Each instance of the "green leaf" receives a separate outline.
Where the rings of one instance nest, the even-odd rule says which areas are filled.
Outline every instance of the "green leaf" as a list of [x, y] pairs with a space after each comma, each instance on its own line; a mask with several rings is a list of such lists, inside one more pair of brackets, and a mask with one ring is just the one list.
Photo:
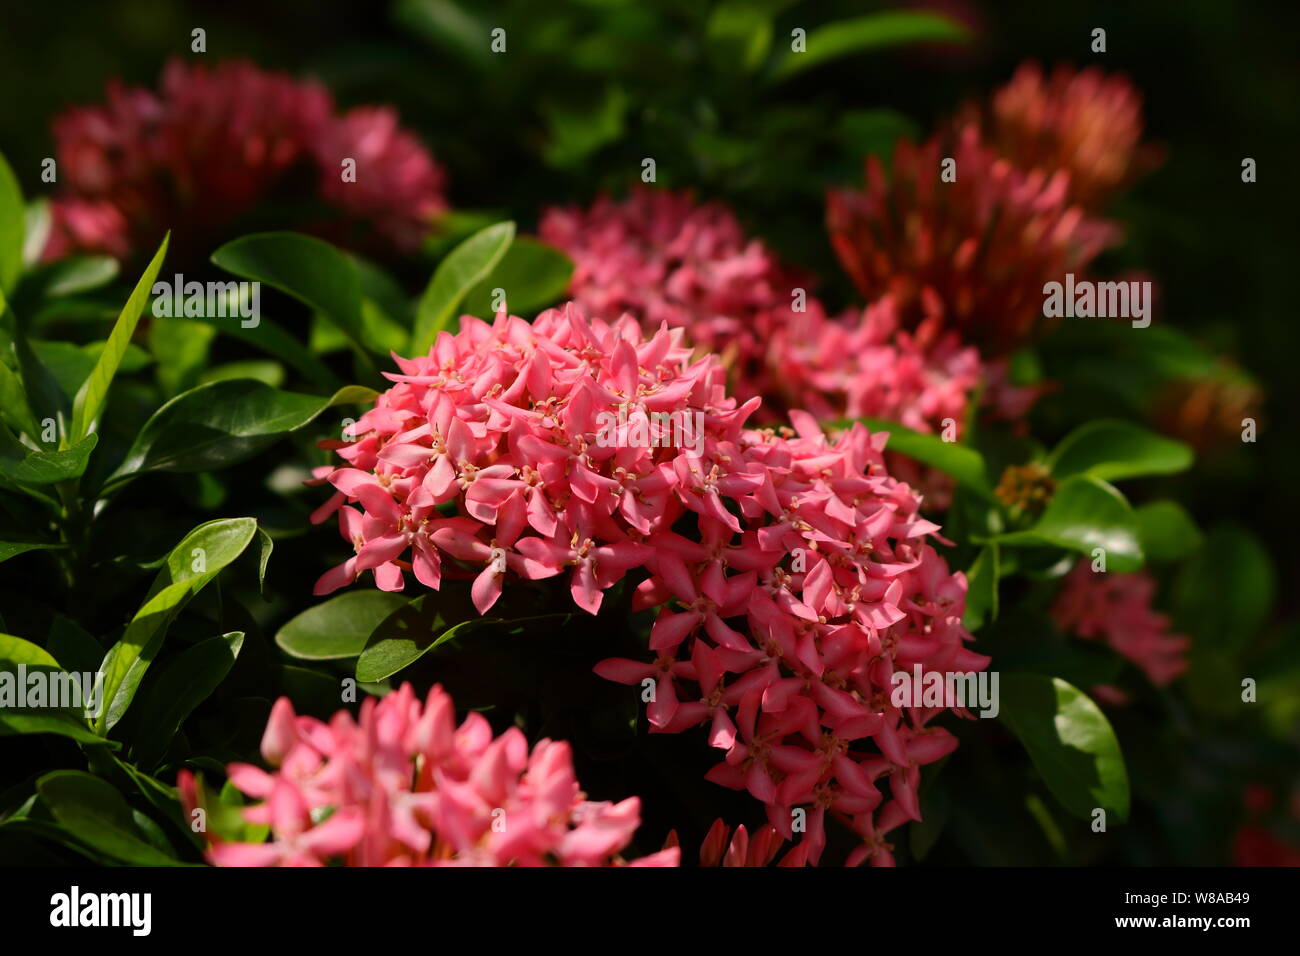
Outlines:
[[847, 428], [857, 421], [866, 426], [870, 432], [889, 432], [886, 448], [942, 471], [956, 479], [959, 485], [973, 492], [988, 501], [993, 501], [993, 492], [987, 476], [984, 460], [980, 453], [970, 446], [946, 441], [936, 435], [923, 434], [896, 423], [874, 418], [839, 419], [826, 424], [826, 428]]
[[[0, 697], [0, 736], [50, 733], [68, 737], [81, 743], [117, 746], [92, 732], [87, 725], [81, 710], [76, 708], [30, 707], [18, 708], [16, 701]], [[64, 669], [47, 651], [28, 641], [11, 635], [0, 634], [0, 674], [12, 675], [7, 681], [0, 678], [0, 690], [12, 681], [7, 691], [17, 692], [18, 665], [22, 665], [28, 673], [39, 671], [51, 676], [62, 673]]]
[[628, 107], [628, 95], [618, 86], [610, 84], [603, 89], [599, 99], [587, 104], [576, 105], [568, 100], [547, 102], [541, 109], [548, 122], [548, 140], [542, 152], [543, 158], [548, 165], [560, 168], [574, 167], [600, 148], [618, 140], [624, 134], [624, 120]]
[[709, 17], [706, 28], [706, 36], [716, 63], [732, 71], [738, 64], [745, 73], [753, 72], [766, 58], [772, 39], [771, 15], [761, 7], [745, 0], [723, 0], [713, 10]]
[[169, 398], [196, 385], [198, 376], [208, 361], [209, 345], [218, 332], [215, 325], [174, 319], [169, 321], [155, 321], [150, 324], [148, 337], [149, 349], [158, 362], [157, 375], [164, 397]]
[[80, 841], [114, 859], [131, 865], [148, 866], [170, 866], [181, 865], [171, 856], [164, 853], [149, 843], [134, 821], [131, 809], [117, 789], [107, 782], [89, 773], [71, 770], [59, 770], [45, 775], [36, 782], [37, 791], [59, 825]]
[[60, 661], [67, 670], [80, 672], [95, 672], [101, 663], [104, 652], [102, 647], [96, 639], [71, 619], [57, 612], [52, 615], [51, 625], [47, 634], [46, 646], [50, 654]]
[[212, 471], [249, 458], [294, 431], [307, 425], [326, 409], [341, 404], [371, 402], [377, 394], [371, 389], [351, 385], [326, 398], [282, 391], [250, 378], [204, 384], [172, 399], [156, 411], [145, 424], [119, 467], [105, 484], [105, 491], [138, 474], [151, 471], [187, 473]]
[[1269, 618], [1276, 598], [1276, 574], [1267, 551], [1257, 536], [1244, 526], [1223, 522], [1211, 528], [1199, 553], [1183, 570], [1174, 589], [1176, 619], [1180, 629], [1196, 638], [1194, 649], [1230, 653], [1242, 649], [1254, 639]]
[[1120, 822], [1127, 820], [1130, 798], [1127, 774], [1118, 739], [1102, 711], [1088, 696], [1062, 679], [1032, 674], [1003, 674], [1000, 683], [1000, 718], [1025, 747], [1033, 763], [1054, 796], [1069, 813], [1081, 819], [1091, 820], [1095, 808], [1103, 808]]
[[1049, 457], [1047, 463], [1053, 474], [1058, 479], [1077, 474], [1087, 474], [1108, 481], [1151, 475], [1178, 473], [1191, 466], [1193, 457], [1190, 447], [1184, 443], [1166, 438], [1139, 426], [1122, 420], [1098, 420], [1080, 426], [1060, 442]]
[[118, 318], [94, 369], [79, 391], [73, 403], [72, 422], [65, 444], [73, 445], [80, 441], [91, 431], [107, 400], [109, 387], [133, 335], [167, 251], [170, 235], [168, 234], [137, 284]]
[[202, 323], [217, 329], [221, 332], [253, 346], [278, 359], [300, 372], [306, 379], [319, 386], [332, 389], [339, 386], [339, 379], [330, 369], [283, 328], [264, 317], [260, 317], [257, 327], [244, 328], [238, 316], [230, 317], [198, 317], [183, 319], [156, 317], [154, 323], [159, 325], [173, 322]]
[[1144, 557], [1139, 541], [1137, 518], [1125, 498], [1112, 486], [1094, 477], [1076, 475], [1065, 480], [1058, 488], [1052, 500], [1036, 524], [1028, 530], [999, 535], [994, 540], [1008, 546], [1056, 546], [1090, 556], [1095, 548], [1105, 549], [1108, 571], [1133, 571], [1142, 568]]
[[47, 244], [52, 222], [49, 200], [43, 198], [39, 198], [27, 204], [25, 220], [25, 233], [22, 254], [23, 265], [27, 268], [31, 268], [39, 262]]
[[182, 653], [166, 668], [143, 696], [138, 706], [142, 715], [132, 752], [134, 762], [143, 769], [155, 768], [162, 759], [174, 735], [191, 712], [216, 690], [235, 662], [243, 643], [244, 632], [231, 632], [199, 642]]
[[1202, 547], [1203, 537], [1191, 517], [1183, 507], [1174, 501], [1163, 500], [1148, 503], [1136, 509], [1141, 547], [1148, 560], [1158, 562], [1178, 561]]
[[257, 533], [259, 545], [258, 576], [259, 591], [264, 595], [265, 591], [264, 587], [266, 571], [274, 548], [274, 542], [270, 535], [259, 525]]
[[466, 297], [462, 312], [490, 319], [494, 314], [492, 304], [495, 289], [502, 289], [509, 312], [515, 315], [529, 315], [557, 301], [567, 291], [573, 271], [573, 263], [563, 252], [530, 237], [517, 237], [489, 277], [477, 285]]
[[62, 549], [66, 546], [57, 542], [46, 542], [33, 540], [29, 541], [16, 540], [17, 536], [11, 533], [5, 536], [5, 540], [0, 540], [0, 563], [25, 552], [36, 550]]
[[31, 485], [49, 484], [77, 478], [84, 473], [91, 452], [97, 444], [98, 434], [90, 434], [63, 450], [33, 450], [19, 442], [5, 426], [0, 425], [0, 475], [12, 482]]
[[361, 285], [356, 265], [350, 257], [325, 241], [313, 237], [290, 232], [268, 232], [245, 236], [223, 245], [212, 254], [211, 261], [218, 266], [243, 278], [262, 282], [291, 296], [322, 314], [341, 330], [355, 349], [369, 361], [364, 350], [381, 351], [382, 346], [369, 340], [363, 319]]
[[807, 32], [805, 52], [785, 51], [777, 61], [772, 76], [773, 81], [779, 81], [842, 56], [896, 46], [928, 42], [960, 42], [967, 39], [967, 30], [954, 21], [934, 13], [915, 11], [889, 11], [831, 23]]
[[278, 646], [293, 657], [309, 660], [327, 660], [353, 658], [359, 655], [378, 626], [409, 601], [404, 595], [374, 590], [360, 590], [343, 593], [308, 609], [287, 622], [276, 634], [275, 639]]
[[482, 67], [490, 63], [494, 58], [486, 39], [490, 34], [488, 26], [453, 0], [400, 0], [393, 8], [393, 18], [404, 27], [440, 48], [457, 56], [464, 61]]
[[976, 631], [988, 620], [995, 620], [998, 615], [999, 550], [997, 543], [990, 543], [981, 550], [967, 573], [968, 587], [963, 625], [970, 631]]
[[257, 380], [269, 386], [277, 388], [283, 385], [287, 372], [281, 363], [268, 359], [247, 359], [211, 366], [198, 374], [198, 384], [210, 384], [216, 382], [249, 379]]
[[23, 248], [26, 226], [26, 211], [19, 184], [4, 156], [0, 153], [0, 292], [12, 296], [22, 270], [23, 258]]
[[514, 238], [515, 223], [508, 221], [490, 226], [478, 232], [459, 245], [439, 264], [420, 301], [410, 350], [413, 355], [425, 354], [441, 331], [449, 329], [463, 300], [481, 282], [488, 277], [505, 255]]
[[434, 649], [481, 627], [521, 622], [564, 618], [563, 614], [551, 614], [509, 619], [503, 617], [481, 618], [466, 592], [445, 590], [419, 597], [398, 609], [375, 628], [358, 659], [355, 678], [362, 683], [374, 683], [388, 678], [404, 669]]
[[107, 652], [102, 666], [106, 706], [94, 728], [102, 734], [118, 722], [130, 704], [142, 678], [161, 645], [169, 626], [188, 601], [246, 549], [258, 528], [254, 518], [217, 519], [197, 526], [171, 551], [142, 606], [128, 625], [123, 637]]
[[60, 298], [102, 287], [117, 277], [120, 268], [117, 260], [108, 256], [95, 255], [91, 256], [73, 256], [31, 269], [24, 278], [23, 295], [25, 301], [30, 301], [28, 297]]
[[20, 379], [11, 368], [0, 359], [0, 417], [11, 425], [14, 430], [35, 440], [40, 432], [40, 428], [33, 415], [29, 405], [27, 395]]

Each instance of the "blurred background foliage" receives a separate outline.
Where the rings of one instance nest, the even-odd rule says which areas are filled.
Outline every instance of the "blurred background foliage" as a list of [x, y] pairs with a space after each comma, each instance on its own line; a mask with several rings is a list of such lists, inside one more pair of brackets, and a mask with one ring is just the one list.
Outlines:
[[[980, 803], [931, 794], [910, 850], [921, 857], [949, 817], [955, 838], [935, 845], [939, 862], [1218, 862], [1228, 855], [1226, 834], [1241, 817], [1241, 784], [1265, 781], [1284, 791], [1292, 783], [1300, 712], [1299, 496], [1294, 493], [1300, 420], [1293, 366], [1300, 351], [1293, 264], [1300, 252], [1293, 160], [1300, 85], [1294, 53], [1300, 5], [1209, 0], [1135, 4], [1123, 0], [1046, 6], [1036, 0], [942, 0], [905, 6], [836, 0], [554, 0], [399, 0], [389, 3], [132, 0], [101, 4], [48, 1], [5, 6], [0, 33], [1, 145], [29, 198], [44, 194], [39, 165], [52, 151], [49, 120], [72, 105], [101, 102], [107, 79], [153, 88], [168, 57], [243, 58], [325, 81], [341, 104], [392, 103], [448, 170], [453, 231], [509, 217], [530, 233], [542, 207], [624, 190], [640, 179], [643, 158], [654, 158], [659, 183], [727, 201], [750, 230], [817, 277], [821, 294], [833, 308], [857, 298], [832, 256], [823, 225], [825, 189], [859, 181], [865, 154], [888, 155], [899, 136], [921, 136], [964, 101], [988, 96], [1025, 59], [1123, 71], [1144, 94], [1147, 139], [1162, 146], [1166, 160], [1107, 211], [1126, 229], [1126, 242], [1104, 262], [1104, 271], [1143, 270], [1160, 289], [1155, 320], [1200, 340], [1229, 373], [1238, 364], [1264, 388], [1259, 442], [1202, 453], [1192, 474], [1147, 487], [1177, 495], [1207, 531], [1205, 545], [1168, 583], [1178, 625], [1196, 638], [1193, 666], [1178, 695], [1112, 713], [1139, 800], [1157, 811], [1116, 841], [1065, 836], [1026, 780], [980, 771], [983, 751], [999, 742], [966, 729], [945, 792], [985, 795]], [[269, 633], [303, 607], [318, 569], [320, 533], [306, 533], [305, 515], [317, 502], [297, 488], [297, 466], [316, 452], [304, 437], [268, 478], [265, 456], [221, 476], [177, 477], [170, 489], [196, 510], [255, 511], [263, 523], [299, 540], [276, 543], [283, 583], [252, 611]], [[1033, 435], [1050, 447], [1073, 423], [1107, 413], [1114, 402], [1150, 402], [1140, 369], [1074, 347], [1067, 339], [1041, 354], [1047, 372], [1097, 384], [1043, 404]], [[886, 9], [905, 19], [941, 11], [965, 29], [935, 20], [929, 44], [871, 48], [840, 26], [841, 57], [790, 59], [791, 30], [816, 30]], [[132, 550], [143, 558], [164, 551], [193, 522], [137, 495], [130, 515]], [[636, 778], [595, 782], [615, 794], [704, 785], [692, 768], [666, 782], [653, 763], [622, 769]], [[1262, 704], [1249, 719], [1228, 720], [1236, 673], [1260, 674]], [[432, 242], [424, 259], [390, 264], [409, 290], [421, 287], [445, 242]], [[1258, 183], [1242, 184], [1239, 164], [1247, 155], [1258, 160]], [[113, 567], [89, 601], [114, 603]], [[1107, 53], [1090, 53], [1090, 33], [1098, 25], [1107, 31]], [[1043, 825], [1030, 840], [1017, 827], [1027, 811]], [[189, 52], [194, 27], [207, 30], [207, 53]], [[506, 54], [491, 53], [489, 33], [506, 29]], [[584, 731], [560, 708], [553, 731]], [[283, 495], [270, 505], [246, 490], [263, 486]], [[662, 794], [662, 801], [698, 806], [691, 793]], [[574, 632], [575, 656], [600, 636]], [[22, 610], [5, 609], [10, 628], [21, 634]], [[644, 753], [657, 754], [682, 742], [653, 740]], [[980, 808], [1014, 802], [1014, 816]], [[281, 690], [307, 678], [286, 670]], [[161, 383], [172, 395], [191, 382]], [[326, 710], [328, 683], [315, 687]]]

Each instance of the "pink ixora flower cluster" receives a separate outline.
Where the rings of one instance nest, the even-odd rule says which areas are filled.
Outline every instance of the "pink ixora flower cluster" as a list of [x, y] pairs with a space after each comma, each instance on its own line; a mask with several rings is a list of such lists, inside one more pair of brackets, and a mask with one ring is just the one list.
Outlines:
[[1169, 632], [1169, 618], [1151, 608], [1157, 582], [1147, 573], [1093, 572], [1088, 561], [1081, 561], [1068, 575], [1052, 608], [1053, 618], [1060, 629], [1087, 639], [1103, 639], [1107, 645], [1141, 669], [1154, 684], [1165, 687], [1187, 670], [1186, 652], [1190, 644], [1189, 638]]
[[533, 580], [567, 573], [576, 605], [596, 614], [606, 589], [652, 557], [656, 540], [687, 510], [734, 525], [723, 499], [762, 485], [739, 449], [741, 425], [758, 400], [741, 407], [725, 395], [724, 374], [714, 358], [693, 360], [678, 331], [663, 328], [647, 339], [630, 316], [612, 323], [586, 320], [572, 304], [543, 313], [532, 323], [502, 313], [492, 325], [466, 316], [457, 335], [442, 332], [426, 357], [398, 360], [401, 373], [388, 375], [396, 384], [354, 425], [355, 442], [335, 444], [348, 466], [321, 473], [337, 492], [312, 518], [319, 522], [338, 509], [341, 530], [357, 554], [319, 579], [317, 593], [329, 593], [371, 570], [380, 589], [401, 590], [406, 568], [426, 587], [440, 589], [444, 554], [478, 570], [471, 596], [481, 614], [496, 604], [508, 571]]
[[[610, 658], [596, 668], [609, 679], [653, 690], [648, 712], [652, 731], [674, 733], [707, 723], [709, 743], [725, 753], [707, 777], [728, 788], [747, 790], [765, 806], [771, 827], [787, 841], [803, 833], [789, 860], [797, 864], [820, 862], [828, 813], [845, 822], [863, 841], [848, 862], [892, 863], [886, 832], [902, 822], [921, 819], [917, 791], [921, 768], [956, 749], [956, 737], [928, 723], [943, 709], [894, 706], [893, 672], [919, 665], [924, 671], [975, 672], [989, 660], [964, 648], [970, 637], [961, 625], [967, 583], [925, 541], [939, 529], [919, 515], [917, 495], [886, 473], [880, 452], [885, 438], [856, 425], [831, 444], [807, 414], [795, 412], [796, 433], [746, 432], [742, 449], [763, 481], [755, 488], [729, 492], [731, 521], [710, 514], [698, 516], [698, 542], [670, 532], [656, 537], [650, 577], [637, 589], [635, 606], [660, 608], [649, 639], [653, 662]], [[879, 784], [888, 780], [888, 801]]]
[[[615, 803], [586, 801], [578, 786], [568, 743], [542, 740], [530, 750], [522, 731], [512, 727], [496, 738], [484, 716], [473, 712], [457, 727], [451, 696], [435, 685], [423, 705], [408, 684], [382, 698], [366, 698], [358, 720], [341, 710], [328, 723], [295, 714], [287, 697], [274, 705], [262, 742], [262, 757], [275, 769], [269, 772], [247, 764], [230, 764], [228, 777], [239, 790], [260, 802], [242, 812], [248, 823], [269, 827], [272, 839], [262, 843], [213, 842], [207, 854], [213, 864], [225, 866], [315, 866], [341, 862], [348, 865], [571, 866], [625, 865], [620, 856], [639, 826], [639, 800], [634, 797]], [[679, 850], [672, 847], [626, 866], [677, 866]], [[188, 811], [198, 803], [196, 781], [183, 770], [178, 784]]]
[[[888, 860], [885, 829], [920, 816], [916, 793], [920, 767], [952, 752], [957, 739], [927, 724], [940, 710], [894, 707], [889, 700], [894, 668], [968, 672], [983, 668], [988, 660], [965, 649], [969, 636], [961, 626], [966, 584], [926, 542], [939, 528], [919, 515], [916, 493], [888, 475], [880, 453], [887, 436], [855, 426], [830, 443], [807, 414], [793, 413], [797, 432], [743, 428], [758, 399], [741, 405], [727, 396], [716, 357], [693, 358], [677, 331], [664, 327], [647, 339], [630, 315], [611, 323], [587, 321], [573, 305], [541, 314], [533, 324], [501, 313], [493, 324], [466, 317], [458, 334], [442, 333], [426, 357], [401, 361], [395, 384], [355, 426], [356, 439], [337, 448], [349, 465], [319, 475], [337, 489], [316, 520], [339, 510], [341, 531], [357, 553], [321, 579], [317, 592], [330, 592], [370, 570], [381, 588], [400, 589], [408, 568], [427, 587], [440, 588], [444, 557], [476, 576], [471, 595], [481, 613], [497, 602], [508, 573], [535, 580], [567, 573], [574, 602], [595, 614], [607, 589], [636, 567], [648, 573], [634, 591], [634, 607], [660, 609], [649, 639], [655, 662], [606, 661], [598, 672], [617, 681], [656, 681], [649, 717], [654, 730], [670, 732], [709, 722], [711, 743], [727, 752], [710, 779], [751, 793], [766, 805], [773, 828], [790, 840], [800, 813], [808, 817], [807, 836], [796, 849], [800, 863], [820, 859], [827, 811], [844, 818], [864, 840], [858, 859]], [[692, 448], [674, 444], [672, 423], [694, 423]], [[881, 778], [889, 778], [891, 800], [878, 817]]]
[[688, 193], [641, 187], [620, 201], [600, 196], [590, 209], [554, 208], [543, 213], [540, 238], [564, 250], [575, 262], [570, 294], [590, 314], [612, 320], [626, 311], [640, 317], [648, 331], [664, 323], [685, 330], [687, 344], [718, 355], [731, 373], [731, 392], [742, 400], [761, 395], [760, 417], [777, 422], [787, 408], [803, 408], [823, 417], [871, 416], [900, 421], [919, 431], [934, 431], [946, 416], [960, 420], [968, 397], [978, 383], [980, 367], [975, 351], [963, 348], [954, 336], [924, 330], [913, 336], [897, 332], [896, 309], [887, 301], [833, 318], [808, 290], [809, 280], [782, 265], [760, 239], [747, 238], [735, 216], [719, 202], [696, 204]]
[[[388, 108], [364, 107], [338, 114], [326, 88], [236, 60], [209, 67], [174, 60], [165, 66], [159, 92], [110, 83], [104, 105], [75, 107], [56, 119], [53, 128], [61, 189], [52, 202], [52, 229], [43, 255], [48, 261], [75, 252], [99, 252], [121, 257], [152, 249], [166, 229], [182, 227], [172, 242], [206, 255], [228, 225], [264, 201], [319, 198], [337, 210], [303, 226], [336, 239], [339, 228], [371, 230], [382, 243], [404, 251], [416, 247], [435, 216], [445, 209], [443, 171], [415, 138], [398, 127], [396, 114]], [[355, 161], [355, 181], [345, 181], [343, 162]]]

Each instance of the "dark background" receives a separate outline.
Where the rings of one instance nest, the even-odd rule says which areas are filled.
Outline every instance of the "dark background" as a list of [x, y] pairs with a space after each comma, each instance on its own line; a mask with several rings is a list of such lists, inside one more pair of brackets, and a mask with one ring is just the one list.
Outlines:
[[[1180, 329], [1244, 369], [1263, 389], [1259, 441], [1214, 450], [1172, 488], [1201, 522], [1234, 519], [1263, 538], [1277, 572], [1279, 608], [1268, 642], [1295, 641], [1300, 498], [1294, 491], [1300, 423], [1294, 367], [1300, 344], [1294, 299], [1300, 243], [1294, 175], [1300, 96], [1296, 54], [1300, 5], [1288, 3], [1167, 2], [1047, 4], [1022, 0], [982, 4], [945, 0], [930, 3], [971, 26], [971, 44], [852, 55], [771, 87], [743, 74], [734, 58], [705, 38], [711, 4], [692, 0], [572, 0], [463, 3], [458, 21], [447, 3], [235, 2], [189, 4], [166, 0], [84, 4], [50, 0], [0, 9], [0, 145], [29, 197], [43, 195], [39, 163], [53, 152], [49, 121], [71, 105], [100, 102], [109, 79], [153, 88], [167, 58], [249, 58], [261, 66], [319, 77], [342, 104], [391, 103], [446, 167], [453, 208], [514, 218], [529, 231], [544, 205], [589, 201], [600, 190], [621, 191], [639, 179], [641, 157], [656, 157], [660, 185], [684, 186], [730, 202], [750, 230], [821, 278], [821, 293], [835, 307], [856, 297], [834, 261], [822, 223], [825, 188], [859, 181], [865, 152], [887, 153], [898, 134], [923, 135], [965, 101], [986, 98], [1026, 59], [1125, 72], [1144, 96], [1148, 140], [1164, 148], [1165, 162], [1107, 210], [1125, 226], [1127, 242], [1104, 263], [1109, 270], [1146, 270], [1159, 286], [1155, 322]], [[1124, 850], [1099, 850], [1106, 862], [1208, 862], [1222, 860], [1240, 794], [1214, 767], [1236, 766], [1237, 738], [1209, 733], [1181, 754], [1126, 727], [1145, 713], [1114, 714], [1135, 779], [1151, 780], [1155, 826], [1131, 829]], [[936, 862], [1016, 862], [1023, 820], [971, 817], [964, 832], [985, 834], [985, 845], [939, 846]], [[790, 31], [894, 6], [833, 0], [801, 3], [775, 1], [774, 50], [786, 43]], [[318, 530], [277, 552], [277, 564], [300, 579], [299, 600], [266, 613], [269, 633], [303, 605], [329, 533]], [[636, 780], [606, 781], [611, 794], [667, 789], [652, 760], [681, 742], [654, 739]], [[424, 285], [433, 259], [390, 264], [413, 293]], [[967, 768], [993, 764], [993, 741], [969, 738], [960, 753]], [[591, 660], [603, 637], [588, 628], [569, 635], [576, 659]], [[1285, 775], [1293, 750], [1264, 748], [1249, 759]], [[623, 105], [618, 122], [602, 132], [600, 103], [612, 88]], [[1215, 796], [1196, 816], [1175, 795], [1198, 787]], [[490, 55], [484, 31], [507, 28], [508, 54]], [[190, 54], [190, 30], [207, 30], [207, 54]], [[1000, 782], [1008, 801], [1019, 799], [1024, 784], [1014, 774]], [[591, 149], [559, 150], [576, 132], [592, 136]], [[1258, 183], [1241, 183], [1241, 159], [1258, 162]], [[1094, 27], [1107, 29], [1107, 53], [1089, 51]], [[240, 472], [232, 487], [252, 486], [263, 463]], [[699, 838], [710, 820], [697, 819], [683, 835], [684, 846]], [[1049, 419], [1033, 432], [1046, 443], [1060, 436]], [[681, 778], [695, 781], [712, 760], [700, 744], [700, 766]], [[692, 793], [663, 797], [698, 806]]]

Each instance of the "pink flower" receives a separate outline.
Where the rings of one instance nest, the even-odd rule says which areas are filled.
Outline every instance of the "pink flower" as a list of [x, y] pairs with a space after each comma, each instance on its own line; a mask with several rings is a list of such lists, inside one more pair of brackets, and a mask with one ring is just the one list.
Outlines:
[[607, 589], [654, 556], [646, 541], [688, 512], [720, 515], [720, 492], [757, 485], [735, 443], [754, 404], [739, 406], [725, 395], [722, 372], [714, 358], [694, 359], [680, 343], [681, 334], [664, 328], [647, 339], [632, 320], [589, 323], [573, 306], [544, 313], [533, 324], [501, 314], [493, 325], [466, 316], [458, 334], [443, 333], [425, 357], [398, 360], [400, 373], [387, 376], [396, 383], [354, 427], [355, 442], [333, 444], [348, 464], [326, 476], [339, 494], [313, 517], [319, 521], [338, 509], [341, 531], [357, 556], [320, 578], [316, 593], [327, 593], [372, 570], [381, 589], [400, 590], [407, 569], [428, 587], [439, 589], [444, 558], [455, 560], [458, 573], [475, 576], [471, 597], [482, 614], [495, 604], [509, 575], [538, 580], [567, 573], [575, 604], [595, 614]]
[[925, 670], [966, 672], [984, 669], [988, 659], [965, 649], [970, 636], [961, 626], [966, 584], [924, 540], [939, 529], [919, 515], [916, 494], [888, 475], [881, 454], [882, 440], [858, 425], [831, 443], [808, 415], [794, 413], [795, 431], [744, 432], [736, 452], [762, 481], [718, 490], [726, 506], [720, 511], [695, 509], [700, 542], [670, 534], [655, 535], [650, 577], [637, 589], [634, 607], [662, 606], [649, 639], [654, 663], [611, 658], [595, 667], [603, 677], [630, 685], [654, 681], [648, 712], [651, 732], [676, 733], [706, 723], [710, 745], [725, 753], [707, 777], [722, 786], [747, 791], [766, 807], [769, 823], [782, 838], [799, 841], [784, 862], [791, 865], [816, 864], [823, 853], [827, 815], [843, 820], [879, 860], [888, 859], [875, 822], [879, 807], [919, 820], [919, 768], [952, 752], [958, 741], [945, 731], [927, 726], [937, 710], [892, 706], [892, 673], [919, 664]]
[[[446, 179], [442, 169], [414, 136], [400, 127], [396, 111], [381, 107], [359, 107], [329, 121], [313, 144], [313, 153], [320, 167], [320, 191], [323, 198], [348, 213], [355, 222], [370, 225], [396, 249], [407, 252], [414, 251], [429, 232], [433, 219], [447, 209], [443, 196]], [[350, 159], [356, 161], [356, 181], [345, 181], [340, 174], [343, 161]]]
[[770, 333], [790, 320], [796, 289], [806, 290], [808, 282], [782, 266], [760, 240], [746, 238], [736, 217], [720, 202], [697, 204], [689, 193], [639, 186], [622, 201], [600, 196], [589, 210], [557, 207], [545, 210], [538, 230], [542, 240], [565, 251], [575, 263], [570, 295], [588, 315], [611, 320], [631, 311], [650, 333], [662, 324], [686, 330], [687, 344], [720, 356], [725, 366], [734, 371], [732, 391], [742, 402], [760, 393]]
[[[651, 730], [674, 733], [707, 723], [709, 743], [725, 753], [709, 779], [748, 792], [765, 805], [770, 823], [785, 840], [805, 832], [790, 861], [818, 863], [828, 814], [869, 835], [877, 808], [895, 803], [908, 819], [919, 819], [919, 768], [952, 752], [957, 739], [928, 724], [938, 711], [892, 705], [890, 692], [894, 670], [977, 671], [988, 661], [964, 647], [972, 638], [961, 626], [966, 586], [927, 541], [940, 529], [920, 514], [916, 492], [890, 475], [881, 453], [886, 437], [856, 426], [830, 441], [806, 412], [792, 412], [793, 428], [746, 430], [758, 399], [739, 405], [727, 395], [716, 357], [694, 357], [665, 325], [647, 339], [630, 315], [611, 323], [587, 319], [571, 304], [527, 322], [501, 313], [492, 325], [466, 316], [458, 334], [443, 333], [426, 356], [399, 360], [395, 384], [355, 426], [356, 441], [335, 444], [347, 464], [326, 476], [337, 492], [316, 518], [339, 509], [341, 530], [356, 554], [317, 584], [323, 594], [370, 570], [381, 588], [399, 588], [408, 569], [429, 588], [440, 586], [434, 567], [476, 578], [470, 593], [481, 614], [494, 605], [511, 577], [538, 579], [564, 575], [576, 606], [595, 614], [607, 589], [632, 571], [640, 572], [632, 607], [659, 609], [648, 639], [652, 661], [613, 659], [596, 666], [599, 674], [630, 685], [652, 680]], [[677, 443], [668, 421], [694, 423], [689, 443]]]
[[[121, 256], [153, 249], [165, 230], [174, 228], [173, 246], [205, 257], [237, 221], [273, 194], [291, 196], [296, 185], [309, 182], [354, 225], [367, 221], [399, 249], [418, 243], [420, 226], [443, 207], [441, 171], [419, 144], [396, 126], [396, 118], [388, 109], [364, 108], [336, 117], [331, 96], [323, 85], [260, 69], [246, 61], [229, 61], [210, 67], [173, 60], [166, 65], [158, 92], [109, 83], [104, 105], [70, 108], [52, 124], [62, 187], [53, 204], [51, 235], [43, 254], [48, 261], [74, 251], [100, 252]], [[356, 159], [356, 182], [343, 182], [342, 158]]]
[[1114, 650], [1140, 668], [1155, 685], [1164, 687], [1182, 674], [1188, 666], [1185, 654], [1191, 642], [1187, 637], [1169, 633], [1169, 618], [1151, 607], [1156, 587], [1155, 580], [1147, 573], [1093, 572], [1088, 561], [1081, 561], [1068, 575], [1052, 608], [1052, 615], [1059, 628], [1085, 639], [1102, 639]]
[[[272, 840], [262, 843], [213, 842], [207, 856], [219, 866], [422, 865], [525, 866], [676, 866], [679, 852], [671, 848], [627, 864], [621, 856], [639, 824], [639, 801], [634, 797], [615, 803], [588, 801], [578, 788], [568, 744], [542, 739], [531, 750], [517, 727], [495, 738], [485, 718], [474, 712], [457, 728], [451, 698], [436, 685], [422, 705], [408, 684], [380, 699], [366, 698], [358, 722], [346, 711], [337, 712], [328, 723], [295, 715], [287, 699], [277, 701], [263, 741], [263, 755], [275, 769], [270, 772], [234, 763], [227, 769], [233, 785], [260, 802], [243, 811], [249, 822], [269, 826]], [[193, 776], [183, 770], [177, 783], [188, 810], [199, 800]]]
[[[946, 419], [963, 423], [969, 398], [980, 382], [982, 368], [978, 354], [931, 318], [913, 333], [901, 329], [898, 304], [887, 296], [864, 310], [831, 317], [808, 289], [809, 281], [782, 265], [760, 240], [746, 238], [735, 216], [719, 203], [696, 204], [688, 194], [641, 187], [620, 202], [601, 196], [589, 210], [549, 209], [542, 215], [541, 238], [565, 250], [575, 262], [570, 294], [590, 314], [612, 319], [626, 311], [639, 318], [648, 335], [662, 323], [685, 331], [685, 343], [720, 356], [729, 371], [731, 393], [743, 400], [759, 395], [764, 401], [756, 416], [765, 423], [784, 421], [788, 409], [803, 409], [822, 419], [873, 417], [894, 420], [920, 432], [938, 432]], [[925, 476], [926, 482], [941, 492], [946, 483]]]

